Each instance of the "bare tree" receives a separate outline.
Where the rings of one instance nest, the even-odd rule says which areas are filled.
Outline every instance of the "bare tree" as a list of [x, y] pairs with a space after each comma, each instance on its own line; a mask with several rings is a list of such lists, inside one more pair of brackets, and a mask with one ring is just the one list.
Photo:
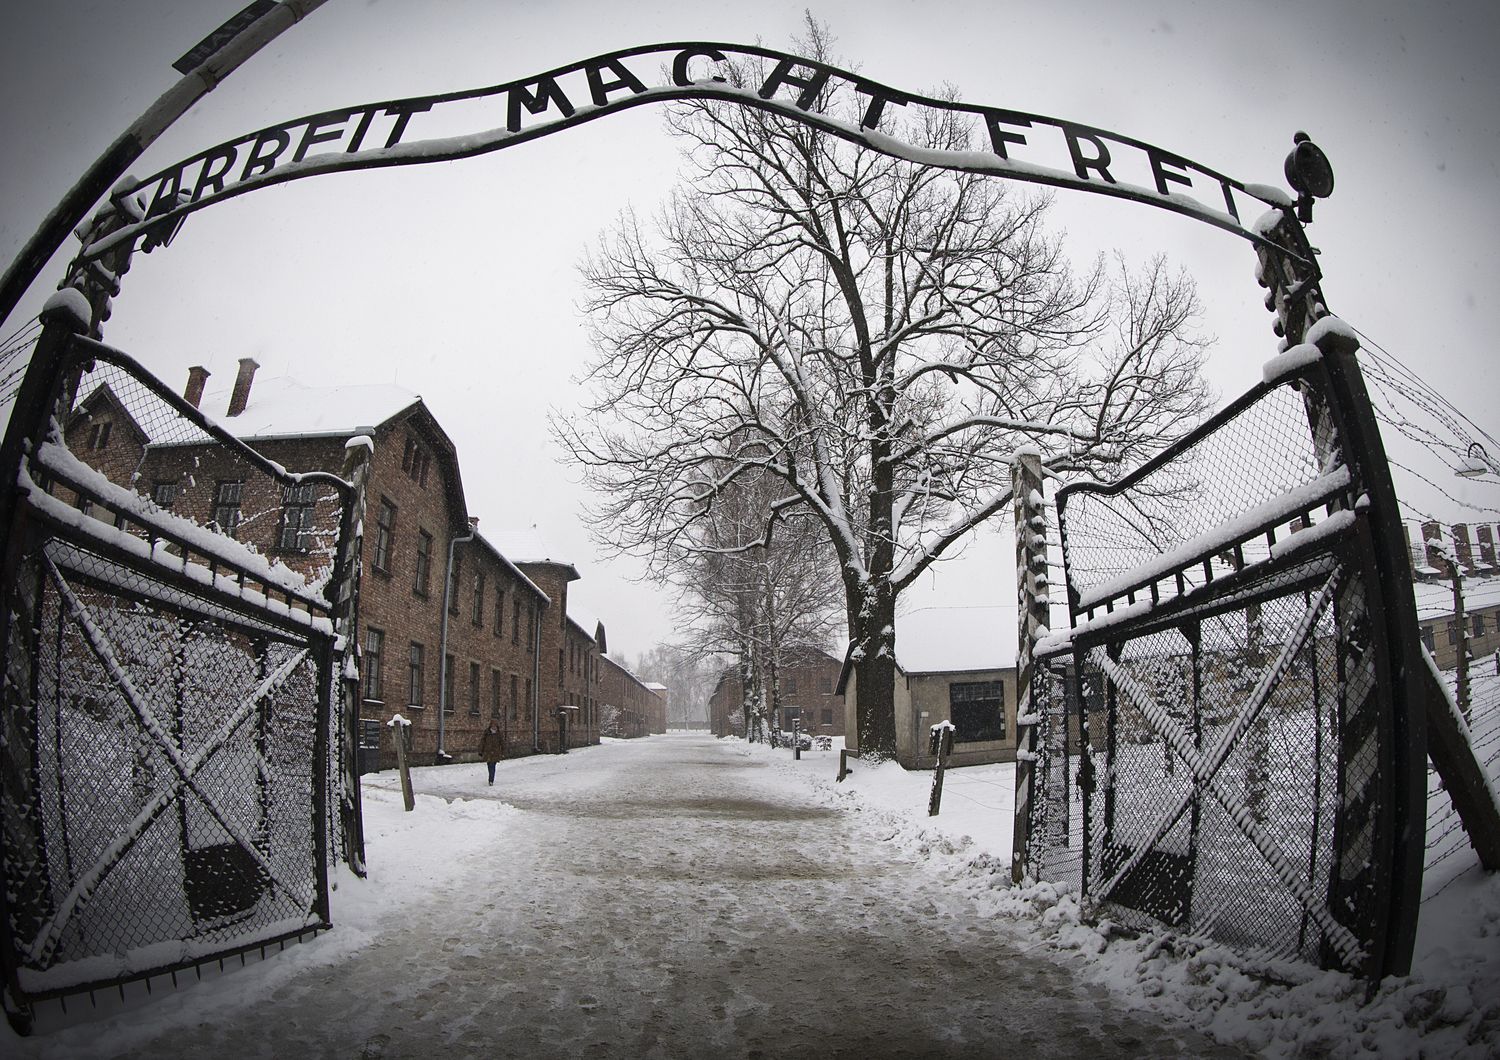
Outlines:
[[[894, 616], [898, 595], [977, 526], [1010, 503], [1009, 461], [1021, 447], [1039, 448], [1050, 471], [1108, 477], [1179, 435], [1209, 407], [1199, 372], [1204, 344], [1190, 331], [1198, 310], [1192, 283], [1156, 260], [1141, 271], [1101, 263], [1077, 277], [1043, 226], [1050, 201], [990, 178], [896, 161], [757, 108], [690, 100], [669, 111], [668, 126], [685, 144], [692, 180], [665, 205], [652, 232], [628, 214], [585, 261], [586, 303], [596, 349], [587, 414], [556, 423], [559, 437], [600, 495], [594, 524], [615, 546], [644, 555], [660, 575], [708, 538], [703, 529], [739, 482], [766, 477], [778, 485], [755, 540], [769, 543], [794, 519], [818, 526], [836, 564], [855, 669], [858, 741], [862, 754], [894, 755]], [[929, 111], [899, 130], [903, 139], [937, 151], [966, 150], [974, 132], [952, 114]], [[810, 22], [803, 53], [828, 61], [827, 33]], [[765, 71], [740, 68], [729, 76], [746, 87], [761, 84]]]

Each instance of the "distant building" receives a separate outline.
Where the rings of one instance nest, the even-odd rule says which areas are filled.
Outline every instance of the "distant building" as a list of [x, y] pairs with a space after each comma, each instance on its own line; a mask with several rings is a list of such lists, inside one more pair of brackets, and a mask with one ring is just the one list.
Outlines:
[[1413, 571], [1418, 623], [1422, 642], [1442, 670], [1456, 668], [1460, 636], [1453, 585], [1453, 569], [1444, 557], [1451, 557], [1458, 573], [1465, 614], [1463, 635], [1470, 658], [1476, 660], [1500, 652], [1500, 524], [1472, 523], [1445, 526], [1431, 520], [1415, 526], [1406, 524]]
[[[1017, 610], [1013, 607], [937, 607], [914, 611], [897, 617], [895, 712], [898, 761], [908, 769], [932, 768], [936, 763], [928, 748], [931, 725], [950, 720], [956, 727], [951, 765], [965, 765], [1014, 761], [1016, 748], [1016, 692]], [[858, 688], [852, 661], [846, 657], [837, 687], [845, 701], [846, 746], [858, 750], [856, 715]]]
[[[836, 688], [842, 664], [837, 658], [818, 648], [798, 648], [787, 651], [777, 673], [779, 687], [777, 723], [781, 729], [790, 731], [799, 720], [802, 730], [810, 734], [837, 737], [845, 735], [844, 698]], [[709, 729], [717, 736], [744, 736], [743, 691], [738, 669], [731, 666], [721, 674], [709, 701]]]

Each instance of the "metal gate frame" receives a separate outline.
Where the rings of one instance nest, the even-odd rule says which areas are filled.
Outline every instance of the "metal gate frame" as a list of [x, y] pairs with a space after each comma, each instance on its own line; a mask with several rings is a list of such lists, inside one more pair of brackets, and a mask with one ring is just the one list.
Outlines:
[[[1191, 814], [1206, 796], [1226, 803], [1214, 774], [1274, 691], [1325, 609], [1337, 612], [1341, 709], [1336, 746], [1319, 748], [1336, 756], [1337, 804], [1333, 838], [1337, 863], [1326, 875], [1326, 893], [1316, 895], [1277, 864], [1272, 838], [1239, 820], [1237, 825], [1294, 892], [1324, 938], [1320, 963], [1372, 979], [1408, 971], [1416, 927], [1423, 854], [1426, 754], [1422, 674], [1410, 583], [1388, 469], [1347, 332], [1330, 326], [1314, 332], [1317, 347], [1290, 369], [1256, 387], [1142, 468], [1113, 485], [1073, 484], [1059, 490], [1057, 500], [1073, 632], [1066, 656], [1081, 753], [1079, 784], [1083, 792], [1082, 893], [1096, 908], [1110, 901], [1145, 912], [1156, 924], [1196, 931], [1189, 900], [1176, 924], [1163, 895], [1125, 886], [1169, 821], [1158, 821], [1152, 839], [1121, 861], [1091, 842], [1112, 826], [1116, 777], [1094, 775], [1091, 746], [1101, 742], [1105, 762], [1113, 762], [1120, 703], [1131, 704], [1192, 771]], [[1070, 540], [1068, 504], [1092, 496], [1120, 496], [1283, 386], [1299, 389], [1323, 470], [1347, 468], [1347, 477], [1332, 476], [1286, 509], [1211, 535], [1212, 540], [1189, 541], [1162, 562], [1097, 582], [1087, 597], [1079, 591], [1075, 541]], [[1316, 596], [1294, 638], [1261, 677], [1234, 727], [1211, 749], [1198, 732], [1188, 733], [1118, 662], [1127, 641], [1303, 591]], [[1065, 812], [1038, 806], [1034, 862], [1061, 864], [1051, 846], [1069, 838]], [[1081, 686], [1086, 672], [1104, 676], [1107, 693], [1103, 711], [1089, 709]], [[1285, 537], [1288, 520], [1322, 509], [1327, 515], [1298, 542]], [[1245, 566], [1243, 549], [1249, 542], [1269, 542], [1273, 558]], [[1209, 559], [1227, 552], [1241, 557], [1238, 570], [1215, 577]], [[1197, 871], [1191, 846], [1183, 864], [1153, 866], [1160, 878]], [[1056, 685], [1061, 654], [1040, 657], [1037, 669]], [[1056, 704], [1037, 703], [1038, 722], [1060, 720]], [[1069, 753], [1065, 715], [1062, 733], [1041, 739]], [[1196, 717], [1201, 689], [1195, 680], [1192, 699]], [[1190, 894], [1191, 876], [1178, 881]], [[1104, 788], [1104, 807], [1094, 793]]]
[[[0, 751], [0, 961], [7, 1018], [20, 1033], [30, 1032], [33, 1002], [129, 984], [186, 969], [305, 937], [330, 927], [328, 866], [331, 854], [363, 875], [363, 846], [355, 747], [347, 716], [357, 678], [351, 677], [360, 539], [358, 517], [368, 453], [360, 449], [351, 482], [329, 472], [290, 473], [217, 426], [124, 353], [82, 336], [82, 314], [65, 299], [42, 314], [45, 326], [21, 386], [0, 453], [0, 525], [6, 533], [0, 564], [0, 657], [7, 659], [1, 723], [9, 740]], [[282, 884], [259, 839], [245, 835], [197, 781], [236, 730], [308, 662], [313, 668], [306, 704], [312, 725], [310, 777], [301, 842], [311, 842], [297, 862], [311, 866], [312, 879], [279, 893], [312, 894], [298, 924], [285, 919], [236, 928], [230, 916], [191, 946], [166, 947], [160, 960], [100, 971], [76, 954], [55, 964], [59, 935], [157, 816], [195, 796], [191, 807], [233, 837], [220, 858], [214, 845], [183, 853], [182, 900], [207, 921], [233, 901]], [[76, 399], [81, 375], [101, 363], [120, 372], [215, 445], [280, 487], [312, 482], [333, 490], [339, 504], [331, 573], [322, 592], [272, 578], [235, 541], [198, 537], [127, 490], [109, 486], [66, 453], [60, 427]], [[43, 587], [54, 593], [59, 624], [65, 611], [88, 649], [74, 655], [99, 668], [135, 717], [137, 738], [171, 767], [164, 787], [151, 793], [136, 820], [80, 879], [68, 860], [61, 893], [50, 880], [48, 844], [67, 843], [68, 823], [43, 820], [37, 695], [38, 629], [29, 611], [41, 605]], [[222, 726], [191, 755], [157, 721], [148, 693], [136, 688], [79, 593], [99, 593], [254, 636], [256, 644], [282, 643], [284, 663], [265, 675], [248, 699], [228, 706]], [[42, 481], [63, 485], [116, 524], [74, 516], [65, 502], [31, 489]], [[16, 903], [23, 882], [53, 914], [39, 935], [40, 921]], [[53, 757], [58, 792], [66, 782], [61, 753]], [[87, 556], [90, 570], [74, 562], [65, 579], [60, 567]], [[148, 927], [135, 944], [152, 946]]]

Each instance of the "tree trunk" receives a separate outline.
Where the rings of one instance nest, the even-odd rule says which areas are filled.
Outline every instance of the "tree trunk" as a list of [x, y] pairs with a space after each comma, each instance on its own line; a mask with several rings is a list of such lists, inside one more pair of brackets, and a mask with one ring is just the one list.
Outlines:
[[856, 722], [861, 758], [877, 761], [895, 758], [897, 749], [894, 698], [895, 679], [894, 628], [895, 596], [889, 590], [879, 591], [872, 588], [866, 592], [862, 606], [851, 621], [851, 636], [858, 654], [854, 666], [856, 681]]

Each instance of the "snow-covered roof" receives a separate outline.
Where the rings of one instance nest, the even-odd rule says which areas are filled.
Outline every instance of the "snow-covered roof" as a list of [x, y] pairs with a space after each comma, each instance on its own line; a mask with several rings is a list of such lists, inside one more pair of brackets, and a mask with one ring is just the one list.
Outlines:
[[666, 685], [654, 682], [643, 682], [643, 687], [654, 692], [663, 693], [668, 691], [667, 686]]
[[246, 407], [237, 417], [226, 415], [231, 388], [219, 388], [206, 393], [200, 405], [201, 410], [231, 434], [243, 439], [314, 435], [350, 435], [373, 432], [375, 428], [419, 402], [421, 396], [394, 384], [353, 384], [313, 388], [289, 377], [255, 378]]
[[917, 610], [898, 616], [895, 627], [897, 664], [907, 674], [1004, 669], [1014, 667], [1017, 649], [1017, 607], [1010, 606], [932, 607]]
[[477, 541], [491, 551], [500, 561], [518, 580], [537, 594], [545, 604], [551, 605], [550, 597], [528, 577], [514, 565], [513, 560], [509, 557], [490, 540], [488, 536], [475, 530], [475, 536]]
[[[500, 552], [514, 563], [551, 564], [566, 567], [572, 570], [574, 578], [581, 577], [570, 560], [564, 559], [548, 546], [534, 528], [520, 530], [503, 530], [486, 533], [487, 538]], [[573, 610], [569, 607], [570, 616]]]
[[[1451, 581], [1446, 579], [1433, 582], [1419, 582], [1414, 584], [1418, 620], [1429, 620], [1452, 617], [1454, 610], [1454, 600]], [[1500, 606], [1500, 577], [1479, 578], [1466, 577], [1461, 580], [1465, 610], [1470, 611]]]

